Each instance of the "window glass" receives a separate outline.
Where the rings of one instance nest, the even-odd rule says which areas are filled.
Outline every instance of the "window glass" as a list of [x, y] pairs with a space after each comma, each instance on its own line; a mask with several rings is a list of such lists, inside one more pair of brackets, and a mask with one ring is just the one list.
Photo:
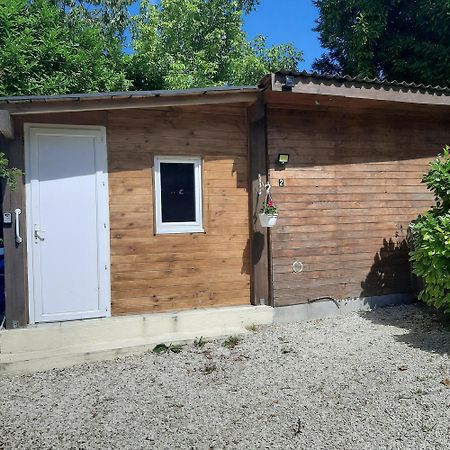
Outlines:
[[200, 233], [204, 232], [202, 216], [202, 161], [200, 157], [194, 156], [155, 156], [154, 177], [154, 183], [155, 193], [154, 197], [155, 209], [155, 230], [157, 234], [184, 233]]
[[195, 190], [195, 184], [194, 163], [173, 163], [161, 162], [160, 166], [161, 186], [161, 197], [162, 219], [162, 223], [179, 222], [196, 222]]

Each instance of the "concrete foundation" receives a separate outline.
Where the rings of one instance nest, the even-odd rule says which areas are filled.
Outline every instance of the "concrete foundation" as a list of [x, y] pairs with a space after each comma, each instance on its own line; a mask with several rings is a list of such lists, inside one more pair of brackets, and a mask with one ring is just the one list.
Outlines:
[[367, 311], [381, 307], [405, 304], [413, 302], [414, 296], [400, 294], [377, 297], [343, 300], [334, 302], [330, 300], [292, 306], [273, 308], [266, 306], [250, 306], [202, 309], [187, 311], [118, 317], [34, 325], [25, 328], [0, 331], [0, 375], [11, 374], [20, 374], [65, 367], [85, 362], [112, 359], [120, 356], [151, 351], [155, 345], [161, 343], [170, 344], [191, 342], [200, 337], [208, 339], [247, 333], [247, 326], [311, 320], [361, 311]]
[[322, 300], [311, 303], [282, 307], [274, 309], [274, 322], [279, 323], [284, 323], [296, 321], [306, 321], [347, 314], [352, 312], [367, 311], [383, 307], [407, 304], [411, 303], [415, 301], [415, 297], [409, 294], [396, 294], [390, 295], [340, 300]]
[[158, 313], [152, 314], [34, 325], [25, 328], [0, 331], [0, 374], [17, 374], [65, 367], [89, 361], [113, 359], [119, 356], [150, 351], [157, 344], [163, 343], [167, 344], [189, 342], [201, 336], [205, 338], [215, 338], [246, 333], [246, 326], [268, 324], [273, 323], [273, 309], [265, 306], [242, 306], [244, 307], [202, 309], [170, 313]]

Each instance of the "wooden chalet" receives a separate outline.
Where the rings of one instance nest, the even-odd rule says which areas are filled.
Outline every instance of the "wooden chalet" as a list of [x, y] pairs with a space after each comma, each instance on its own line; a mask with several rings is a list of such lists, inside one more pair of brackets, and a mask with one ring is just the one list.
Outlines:
[[[47, 328], [45, 323], [68, 324], [88, 322], [91, 330], [122, 316], [145, 316], [166, 313], [181, 320], [182, 311], [214, 311], [220, 324], [237, 311], [245, 311], [246, 323], [253, 323], [264, 306], [265, 321], [301, 318], [316, 304], [326, 313], [354, 301], [375, 306], [410, 298], [414, 291], [408, 260], [408, 224], [431, 205], [433, 196], [420, 181], [429, 163], [450, 140], [450, 89], [410, 84], [302, 73], [281, 72], [267, 76], [256, 87], [226, 87], [173, 91], [132, 92], [0, 98], [0, 146], [14, 166], [24, 170], [15, 191], [4, 186], [3, 205], [6, 299], [6, 330], [0, 332], [0, 343], [12, 338], [6, 333], [16, 328], [35, 333]], [[272, 198], [279, 210], [277, 225], [264, 229], [257, 219], [269, 180]]]

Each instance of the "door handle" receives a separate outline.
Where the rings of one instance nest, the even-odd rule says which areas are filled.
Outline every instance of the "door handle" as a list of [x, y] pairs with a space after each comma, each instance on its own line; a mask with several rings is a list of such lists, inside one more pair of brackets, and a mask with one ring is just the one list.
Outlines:
[[45, 230], [39, 230], [37, 227], [37, 225], [35, 225], [34, 230], [34, 234], [35, 242], [39, 241], [43, 241], [45, 240], [45, 236], [41, 233], [45, 233]]
[[17, 244], [21, 244], [23, 241], [22, 237], [20, 235], [20, 219], [21, 209], [17, 208], [16, 210], [15, 208], [15, 240]]

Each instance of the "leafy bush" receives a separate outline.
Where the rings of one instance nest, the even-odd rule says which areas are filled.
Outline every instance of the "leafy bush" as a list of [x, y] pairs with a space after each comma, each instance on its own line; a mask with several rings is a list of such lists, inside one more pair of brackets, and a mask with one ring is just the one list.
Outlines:
[[12, 190], [16, 190], [16, 177], [21, 176], [22, 172], [18, 169], [9, 167], [9, 161], [5, 154], [0, 151], [0, 180], [5, 179], [6, 183]]
[[436, 160], [431, 163], [429, 171], [422, 180], [435, 195], [435, 206], [430, 210], [416, 219], [411, 225], [414, 248], [410, 254], [414, 273], [424, 280], [424, 288], [418, 297], [427, 303], [438, 308], [442, 308], [445, 312], [450, 312], [450, 147], [446, 146]]

